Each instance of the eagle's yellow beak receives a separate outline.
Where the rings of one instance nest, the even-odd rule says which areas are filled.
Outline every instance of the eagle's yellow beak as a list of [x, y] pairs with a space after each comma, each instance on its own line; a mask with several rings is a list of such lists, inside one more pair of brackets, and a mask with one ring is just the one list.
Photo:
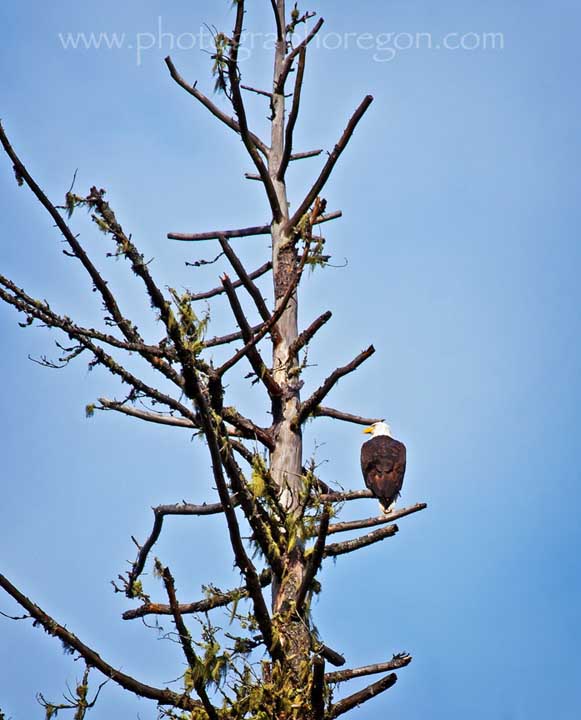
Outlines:
[[367, 434], [371, 434], [373, 431], [373, 427], [368, 427], [363, 430], [363, 433]]

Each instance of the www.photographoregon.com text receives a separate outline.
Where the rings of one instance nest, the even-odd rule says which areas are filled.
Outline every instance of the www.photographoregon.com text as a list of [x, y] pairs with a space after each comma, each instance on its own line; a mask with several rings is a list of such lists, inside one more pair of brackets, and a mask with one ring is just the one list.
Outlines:
[[[359, 51], [369, 53], [375, 63], [391, 62], [401, 53], [417, 50], [481, 52], [498, 52], [505, 48], [505, 38], [503, 32], [483, 31], [453, 31], [436, 35], [430, 32], [334, 32], [321, 32], [312, 42], [316, 48], [328, 51]], [[84, 51], [93, 50], [128, 51], [133, 54], [137, 66], [141, 66], [145, 53], [152, 51], [199, 50], [210, 52], [214, 51], [214, 35], [209, 27], [203, 26], [196, 32], [173, 33], [164, 29], [163, 18], [158, 16], [156, 30], [136, 33], [94, 31], [58, 32], [58, 42], [63, 49]], [[238, 62], [248, 60], [256, 50], [272, 50], [276, 40], [275, 33], [261, 33], [245, 32], [242, 36]], [[297, 37], [297, 43], [303, 38]]]

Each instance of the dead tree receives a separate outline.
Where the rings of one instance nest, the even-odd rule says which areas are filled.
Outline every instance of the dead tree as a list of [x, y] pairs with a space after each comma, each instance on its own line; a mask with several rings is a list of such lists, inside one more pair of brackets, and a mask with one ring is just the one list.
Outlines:
[[[172, 79], [242, 140], [255, 171], [246, 175], [262, 184], [271, 214], [261, 226], [203, 232], [170, 232], [169, 239], [191, 242], [215, 241], [232, 269], [211, 290], [180, 293], [163, 289], [132, 237], [105, 198], [105, 190], [93, 186], [86, 195], [67, 192], [64, 206], [56, 206], [42, 191], [0, 125], [0, 139], [20, 185], [26, 185], [48, 213], [66, 243], [66, 253], [81, 263], [104, 309], [102, 328], [83, 327], [70, 316], [61, 314], [5, 276], [0, 276], [0, 298], [25, 316], [27, 325], [39, 324], [59, 330], [69, 339], [60, 359], [65, 364], [80, 356], [89, 357], [91, 365], [103, 365], [129, 389], [122, 399], [103, 398], [87, 409], [118, 412], [149, 422], [191, 429], [204, 437], [211, 460], [212, 476], [204, 485], [217, 487], [217, 498], [210, 504], [181, 503], [156, 507], [150, 536], [141, 544], [129, 571], [116, 582], [114, 588], [139, 604], [122, 615], [127, 620], [158, 614], [171, 616], [187, 666], [181, 690], [152, 687], [118, 670], [0, 574], [0, 585], [33, 620], [93, 668], [126, 690], [157, 702], [164, 716], [217, 720], [255, 718], [330, 720], [395, 685], [395, 670], [406, 666], [412, 657], [400, 654], [387, 661], [355, 669], [326, 672], [326, 662], [340, 667], [345, 659], [318, 636], [311, 619], [311, 598], [322, 589], [317, 577], [324, 559], [355, 551], [393, 536], [399, 530], [394, 521], [425, 508], [423, 503], [382, 516], [347, 522], [336, 519], [342, 503], [371, 496], [365, 491], [333, 491], [303, 457], [302, 428], [308, 418], [324, 416], [351, 423], [368, 424], [376, 421], [325, 406], [327, 397], [339, 380], [355, 370], [375, 352], [372, 345], [330, 373], [321, 386], [301, 396], [304, 350], [332, 314], [326, 310], [299, 333], [297, 317], [298, 289], [306, 267], [328, 263], [321, 225], [342, 216], [339, 211], [328, 212], [322, 190], [373, 98], [368, 95], [361, 101], [304, 197], [290, 206], [285, 179], [292, 162], [320, 155], [322, 150], [296, 151], [293, 143], [309, 46], [324, 23], [294, 6], [287, 14], [284, 0], [271, 0], [276, 39], [272, 87], [266, 91], [243, 84], [238, 59], [245, 19], [245, 1], [235, 0], [235, 26], [231, 34], [215, 34], [214, 72], [217, 86], [231, 106], [232, 115], [180, 74], [169, 56], [165, 61]], [[227, 592], [210, 587], [207, 597], [193, 602], [180, 602], [171, 569], [151, 555], [168, 515], [201, 516], [223, 513], [241, 584]], [[164, 336], [158, 343], [144, 338], [71, 228], [76, 209], [85, 208], [112, 244], [111, 254], [125, 259], [141, 282]], [[273, 420], [269, 427], [260, 426], [227, 402], [226, 379], [232, 371], [246, 372], [249, 365], [252, 381], [262, 387]], [[219, 337], [209, 337], [206, 318], [196, 311], [197, 303], [221, 295], [227, 298], [237, 330]], [[239, 260], [233, 239], [269, 234], [273, 257], [251, 272]], [[252, 131], [243, 93], [259, 93], [270, 110], [271, 136], [267, 142]], [[222, 645], [208, 612], [228, 607], [241, 632]], [[154, 601], [146, 592], [141, 577], [147, 563], [152, 563], [164, 589], [165, 602]], [[360, 691], [335, 699], [335, 686], [354, 678], [378, 674], [383, 677]], [[122, 358], [124, 353], [140, 357], [160, 377], [162, 389], [131, 370]], [[86, 674], [80, 691], [63, 706], [45, 704], [45, 708], [76, 708], [76, 717], [83, 717], [89, 703]], [[272, 274], [273, 302], [267, 302], [255, 281], [268, 273]], [[330, 535], [381, 526], [351, 540], [329, 542]], [[212, 353], [217, 346], [232, 347], [229, 358], [216, 365]], [[197, 640], [185, 619], [195, 613], [202, 619]], [[255, 322], [242, 309], [241, 294], [255, 307]], [[307, 28], [301, 40], [296, 40], [299, 25]], [[251, 538], [242, 537], [248, 525]]]

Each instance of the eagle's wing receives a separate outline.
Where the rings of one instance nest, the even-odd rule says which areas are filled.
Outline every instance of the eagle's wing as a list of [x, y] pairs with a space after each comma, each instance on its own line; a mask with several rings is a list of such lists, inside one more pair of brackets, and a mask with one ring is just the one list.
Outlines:
[[366, 486], [372, 491], [375, 496], [390, 504], [396, 499], [402, 488], [406, 465], [406, 449], [404, 444], [387, 436], [378, 436], [363, 444], [361, 454], [361, 466]]

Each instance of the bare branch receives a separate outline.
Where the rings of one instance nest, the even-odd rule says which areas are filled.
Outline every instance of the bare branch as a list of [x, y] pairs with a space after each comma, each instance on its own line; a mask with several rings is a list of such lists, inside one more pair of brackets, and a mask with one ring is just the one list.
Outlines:
[[274, 221], [281, 222], [283, 215], [281, 207], [273, 181], [263, 160], [258, 153], [253, 134], [249, 131], [245, 107], [240, 88], [240, 83], [238, 63], [238, 54], [241, 38], [244, 14], [244, 0], [237, 0], [236, 9], [236, 20], [231, 43], [229, 57], [227, 62], [232, 104], [238, 118], [238, 125], [241, 138], [262, 180]]
[[294, 421], [294, 425], [298, 427], [312, 414], [314, 410], [326, 396], [334, 386], [341, 378], [355, 370], [376, 351], [372, 344], [348, 364], [335, 370], [327, 377], [323, 383], [301, 406], [297, 416]]
[[321, 565], [325, 551], [325, 545], [329, 524], [330, 514], [331, 508], [330, 504], [326, 504], [323, 509], [319, 525], [317, 538], [315, 544], [310, 552], [304, 572], [300, 587], [297, 592], [296, 601], [297, 612], [301, 613], [305, 600], [317, 573]]
[[243, 84], [240, 84], [240, 88], [245, 90], [268, 98], [272, 98], [272, 93]]
[[336, 503], [354, 500], [357, 499], [369, 499], [375, 497], [370, 490], [359, 490], [355, 491], [327, 492], [323, 492], [318, 498], [323, 502], [329, 502]]
[[[283, 392], [272, 376], [271, 372], [266, 366], [256, 347], [256, 343], [251, 331], [245, 315], [237, 297], [236, 293], [228, 276], [224, 274], [221, 279], [232, 308], [234, 315], [243, 335], [243, 339], [248, 349], [246, 354], [251, 365], [258, 379], [263, 382], [268, 392], [271, 399], [280, 397]], [[224, 374], [224, 365], [216, 371], [219, 377]]]
[[406, 654], [394, 655], [391, 661], [369, 665], [353, 669], [349, 669], [325, 674], [325, 681], [328, 683], [339, 683], [359, 677], [367, 676], [373, 674], [377, 674], [402, 668], [408, 665], [412, 660], [412, 656]]
[[351, 521], [336, 523], [329, 526], [327, 534], [331, 534], [367, 528], [386, 524], [399, 519], [423, 510], [427, 508], [427, 503], [419, 503], [410, 507], [392, 511], [386, 514], [368, 519]]
[[97, 407], [94, 409], [101, 410], [99, 409], [114, 411], [149, 422], [164, 425], [193, 429], [200, 427], [190, 419], [171, 415], [165, 415], [128, 406], [120, 402], [111, 400], [104, 398], [99, 398], [99, 402], [102, 407]]
[[50, 201], [32, 177], [12, 147], [0, 122], [0, 140], [5, 151], [11, 160], [18, 175], [28, 186], [41, 204], [47, 211], [53, 220], [71, 249], [74, 256], [78, 258], [90, 277], [94, 286], [102, 297], [104, 304], [112, 319], [129, 342], [142, 343], [142, 339], [132, 323], [123, 316], [115, 299], [106, 282], [100, 274], [75, 236], [70, 229], [57, 209]]
[[335, 165], [352, 136], [357, 125], [373, 100], [372, 96], [368, 95], [364, 99], [350, 119], [341, 137], [330, 154], [320, 174], [303, 201], [289, 221], [287, 227], [292, 230], [311, 206], [324, 187]]
[[[190, 634], [186, 626], [180, 613], [179, 606], [176, 595], [174, 579], [168, 567], [164, 567], [162, 575], [165, 588], [168, 595], [171, 611], [185, 657], [189, 667], [193, 669], [197, 666], [199, 661], [193, 647]], [[192, 675], [194, 687], [210, 720], [219, 720], [218, 713], [211, 703], [208, 696], [205, 688], [203, 679], [194, 674]]]
[[337, 717], [362, 704], [370, 699], [392, 687], [397, 682], [397, 675], [392, 673], [362, 690], [347, 697], [331, 706], [326, 717], [329, 720], [333, 720]]
[[[187, 296], [190, 301], [195, 301], [209, 299], [224, 293], [225, 292], [223, 286], [220, 286], [208, 291], [199, 293], [191, 293]], [[250, 280], [254, 280], [265, 274], [272, 269], [272, 262], [269, 261], [247, 275]], [[233, 287], [236, 288], [241, 287], [243, 283], [240, 279], [232, 283]]]
[[296, 153], [291, 154], [290, 159], [291, 162], [298, 160], [311, 158], [320, 155], [323, 151], [323, 149], [317, 149], [315, 150]]
[[9, 290], [12, 295], [0, 290], [2, 299], [22, 312], [34, 317], [48, 326], [60, 329], [72, 338], [84, 337], [100, 341], [118, 349], [122, 349], [128, 352], [138, 352], [149, 360], [169, 357], [169, 350], [139, 342], [133, 342], [121, 340], [111, 335], [92, 328], [85, 328], [73, 322], [69, 317], [60, 315], [53, 311], [47, 302], [34, 299], [21, 288], [4, 276], [0, 274], [0, 284]]
[[119, 376], [122, 380], [130, 385], [137, 391], [142, 393], [153, 400], [179, 412], [183, 417], [189, 419], [194, 423], [198, 422], [196, 415], [180, 402], [171, 397], [148, 385], [132, 374], [119, 364], [101, 348], [87, 339], [80, 338], [79, 343], [91, 351], [99, 363], [103, 365], [113, 374]]
[[[218, 336], [203, 342], [206, 348], [232, 343], [243, 338], [241, 330], [222, 336]], [[263, 327], [264, 323], [251, 327], [252, 333], [256, 333]], [[225, 292], [223, 288], [221, 292]]]
[[276, 0], [271, 0], [271, 4], [273, 11], [275, 19], [277, 34], [277, 42], [283, 42], [285, 37], [284, 32], [284, 18], [281, 18]]
[[[188, 84], [178, 72], [169, 56], [164, 59], [174, 81], [195, 98], [203, 105], [217, 118], [237, 133], [241, 133], [239, 122], [222, 111], [206, 96], [197, 88], [196, 84], [192, 85]], [[252, 141], [264, 156], [267, 156], [269, 151], [267, 146], [261, 141], [259, 137], [249, 132]]]
[[299, 53], [299, 60], [293, 95], [293, 100], [286, 127], [284, 150], [277, 176], [280, 182], [284, 177], [291, 157], [294, 131], [299, 112], [302, 87], [304, 75], [306, 55], [306, 48], [302, 47]]
[[325, 663], [322, 657], [316, 655], [313, 659], [313, 676], [311, 690], [311, 703], [313, 711], [313, 720], [323, 720], [325, 708], [324, 694], [325, 680]]
[[365, 426], [369, 426], [381, 420], [376, 418], [368, 418], [336, 410], [331, 408], [318, 405], [312, 413], [312, 417], [329, 417], [331, 418]]
[[222, 416], [225, 422], [231, 424], [242, 438], [250, 440], [256, 440], [263, 444], [266, 448], [271, 449], [275, 446], [273, 440], [270, 430], [257, 426], [251, 420], [241, 415], [234, 407], [225, 407], [222, 412]]
[[269, 321], [264, 323], [255, 335], [249, 339], [245, 346], [238, 351], [215, 372], [221, 376], [228, 370], [234, 366], [241, 358], [250, 352], [255, 348], [258, 343], [275, 325], [282, 316], [286, 309], [301, 279], [308, 258], [309, 248], [308, 243], [305, 248], [300, 262], [284, 296], [280, 299], [274, 312], [273, 312]]
[[78, 637], [61, 625], [17, 589], [5, 576], [0, 574], [0, 586], [22, 607], [29, 613], [36, 623], [40, 624], [47, 633], [60, 639], [66, 646], [71, 648], [81, 655], [88, 666], [93, 667], [125, 689], [139, 696], [155, 700], [161, 705], [167, 705], [190, 711], [202, 708], [201, 702], [193, 700], [186, 695], [173, 692], [168, 689], [162, 689], [146, 685], [134, 678], [114, 668], [101, 658], [97, 652], [83, 643]]
[[[253, 236], [266, 235], [270, 235], [272, 225], [268, 225], [256, 226], [232, 230], [214, 231], [199, 233], [168, 233], [166, 238], [181, 241], [196, 241], [217, 240], [221, 237], [228, 239]], [[313, 221], [313, 225], [330, 221], [342, 217], [342, 211], [335, 211], [321, 216]]]
[[292, 69], [294, 60], [301, 51], [309, 44], [319, 31], [324, 23], [324, 19], [320, 18], [307, 35], [302, 42], [297, 45], [287, 56], [282, 67], [280, 74], [275, 84], [275, 93], [280, 94], [284, 94], [284, 87], [289, 74]]
[[301, 333], [299, 335], [289, 348], [289, 357], [293, 357], [304, 347], [309, 343], [312, 338], [321, 327], [329, 321], [332, 316], [332, 311], [327, 311], [317, 318]]
[[259, 289], [253, 282], [240, 260], [226, 239], [227, 238], [221, 237], [219, 242], [224, 253], [228, 259], [232, 267], [238, 276], [241, 283], [251, 296], [262, 319], [267, 322], [271, 319], [271, 315], [267, 307], [262, 294]]
[[340, 654], [331, 648], [324, 644], [318, 644], [312, 649], [326, 659], [329, 662], [333, 665], [339, 667], [345, 664], [345, 658]]
[[[229, 591], [223, 592], [216, 589], [213, 592], [211, 597], [198, 601], [190, 603], [179, 604], [179, 611], [182, 615], [198, 613], [205, 613], [213, 609], [220, 608], [240, 599], [248, 597], [248, 590], [244, 587], [240, 587]], [[124, 612], [122, 616], [123, 620], [130, 620], [151, 615], [170, 615], [172, 612], [170, 605], [155, 603], [146, 603], [139, 607]], [[261, 587], [266, 587], [271, 583], [272, 575], [270, 570], [264, 570], [259, 577]]]
[[335, 557], [339, 555], [346, 554], [393, 536], [398, 532], [398, 525], [391, 525], [379, 529], [355, 539], [338, 543], [327, 545], [324, 552], [324, 557]]

